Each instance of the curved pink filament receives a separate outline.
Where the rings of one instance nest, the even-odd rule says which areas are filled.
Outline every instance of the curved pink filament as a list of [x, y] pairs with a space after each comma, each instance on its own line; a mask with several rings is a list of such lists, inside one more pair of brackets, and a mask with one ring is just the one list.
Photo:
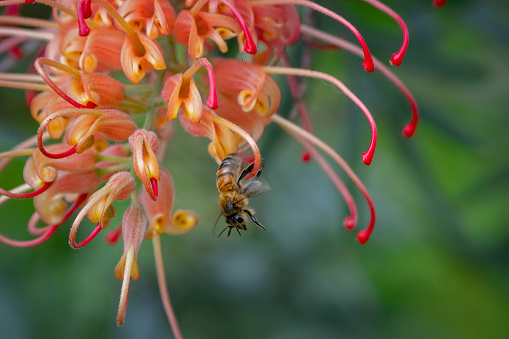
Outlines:
[[384, 4], [377, 0], [362, 0], [368, 3], [382, 11], [394, 19], [400, 26], [403, 32], [403, 42], [401, 47], [398, 52], [393, 54], [390, 61], [392, 65], [399, 66], [403, 59], [407, 49], [409, 40], [409, 35], [408, 30], [406, 24], [398, 14], [393, 10]]
[[[412, 137], [416, 129], [419, 118], [419, 110], [415, 99], [410, 91], [398, 77], [391, 71], [379, 60], [375, 56], [374, 62], [378, 70], [401, 91], [411, 106], [412, 114], [412, 119], [403, 129], [403, 134], [407, 137]], [[306, 25], [301, 25], [301, 32], [308, 34], [316, 38], [321, 39], [361, 57], [363, 55], [361, 49], [353, 44], [341, 38], [329, 34]]]
[[252, 54], [256, 54], [257, 52], [257, 47], [253, 40], [248, 28], [243, 18], [233, 4], [226, 0], [223, 0], [222, 3], [230, 9], [236, 18], [240, 25], [244, 33], [245, 41], [244, 49], [247, 53]]
[[346, 186], [341, 179], [325, 159], [314, 147], [314, 145], [304, 139], [300, 136], [287, 130], [287, 132], [295, 138], [306, 149], [308, 154], [314, 158], [320, 166], [336, 187], [345, 200], [347, 204], [350, 214], [347, 218], [345, 218], [343, 223], [346, 229], [351, 230], [355, 227], [357, 220], [357, 209], [353, 198], [350, 192]]
[[50, 78], [43, 69], [41, 63], [46, 59], [42, 58], [37, 58], [34, 64], [34, 67], [41, 77], [46, 83], [54, 91], [63, 99], [69, 103], [77, 108], [93, 108], [97, 106], [95, 103], [90, 102], [85, 106], [77, 102], [62, 91]]
[[[357, 239], [361, 244], [365, 244], [369, 238], [374, 228], [376, 217], [374, 206], [371, 198], [364, 185], [342, 157], [324, 142], [312, 134], [304, 130], [300, 127], [276, 114], [275, 114], [270, 118], [284, 129], [301, 137], [321, 149], [336, 161], [358, 188], [364, 196], [369, 206], [371, 217], [368, 227], [364, 230], [358, 233]], [[345, 220], [345, 226], [350, 226], [350, 220]]]
[[52, 182], [45, 182], [43, 186], [32, 192], [24, 193], [21, 194], [17, 193], [13, 193], [8, 191], [1, 188], [0, 189], [0, 194], [11, 198], [20, 199], [31, 198], [43, 193], [44, 192], [54, 183]]
[[41, 236], [37, 238], [32, 240], [22, 241], [10, 239], [0, 234], [0, 242], [1, 242], [14, 247], [18, 247], [23, 248], [28, 247], [32, 247], [40, 244], [47, 240], [51, 237], [58, 227], [58, 226], [54, 225], [52, 226], [51, 226], [49, 230]]
[[217, 98], [215, 78], [213, 68], [209, 61], [205, 58], [200, 58], [185, 72], [184, 77], [188, 78], [192, 76], [198, 70], [199, 66], [205, 67], [208, 73], [209, 87], [209, 96], [207, 102], [207, 106], [213, 109], [218, 108]]
[[86, 245], [95, 238], [100, 231], [101, 231], [101, 227], [99, 223], [94, 230], [87, 236], [87, 238], [82, 241], [78, 243], [75, 243], [73, 238], [73, 240], [71, 244], [70, 244], [72, 248], [80, 248]]
[[[312, 133], [312, 126], [306, 105], [302, 99], [302, 94], [296, 79], [294, 75], [287, 75], [288, 84], [292, 97], [293, 98], [303, 126], [306, 131]], [[287, 67], [291, 67], [291, 63], [289, 58], [287, 54], [283, 52], [282, 57], [283, 66]], [[301, 155], [302, 162], [306, 163], [311, 160], [311, 155], [308, 151], [304, 151]]]
[[291, 74], [300, 76], [304, 76], [321, 79], [330, 82], [336, 86], [358, 106], [364, 113], [370, 124], [372, 135], [370, 145], [367, 151], [362, 154], [362, 161], [367, 165], [371, 164], [376, 146], [377, 136], [377, 131], [375, 122], [370, 112], [361, 100], [354, 94], [338, 79], [328, 74], [312, 70], [283, 67], [271, 67], [267, 66], [262, 68], [268, 73], [283, 74]]
[[24, 241], [19, 241], [8, 238], [0, 234], [0, 241], [8, 245], [15, 247], [32, 247], [40, 244], [50, 238], [59, 226], [63, 224], [72, 214], [86, 198], [87, 194], [81, 194], [71, 208], [66, 212], [61, 221], [57, 224], [49, 226], [49, 230], [40, 237], [32, 240]]
[[371, 55], [367, 46], [362, 36], [354, 26], [348, 21], [341, 16], [334, 12], [311, 1], [303, 0], [256, 0], [248, 3], [252, 6], [277, 5], [300, 5], [308, 7], [317, 11], [332, 18], [341, 23], [346, 27], [354, 34], [362, 48], [364, 55], [364, 61], [362, 65], [365, 70], [369, 72], [373, 72], [375, 68]]

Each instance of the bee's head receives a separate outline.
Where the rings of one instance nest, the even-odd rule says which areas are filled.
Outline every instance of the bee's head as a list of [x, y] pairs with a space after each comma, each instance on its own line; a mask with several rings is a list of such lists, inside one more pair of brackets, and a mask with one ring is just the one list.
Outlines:
[[234, 214], [227, 216], [226, 217], [226, 223], [230, 226], [237, 227], [235, 228], [242, 229], [246, 230], [247, 220], [246, 215], [243, 213], [239, 213], [241, 214]]

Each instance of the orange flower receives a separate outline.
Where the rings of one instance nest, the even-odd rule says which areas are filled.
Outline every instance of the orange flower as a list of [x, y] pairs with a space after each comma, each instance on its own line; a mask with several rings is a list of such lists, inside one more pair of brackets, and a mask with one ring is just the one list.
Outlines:
[[194, 212], [188, 211], [178, 210], [171, 216], [174, 197], [174, 183], [171, 175], [167, 169], [161, 169], [160, 194], [156, 202], [152, 200], [146, 191], [142, 192], [139, 197], [139, 200], [143, 205], [149, 217], [149, 227], [145, 237], [148, 239], [166, 233], [177, 235], [191, 231], [198, 224], [198, 217]]
[[270, 116], [274, 114], [279, 107], [281, 97], [281, 93], [275, 81], [259, 66], [237, 60], [229, 59], [216, 59], [214, 62], [214, 70], [217, 75], [218, 108], [216, 111], [219, 116], [238, 125], [252, 135], [255, 140], [259, 139], [263, 131], [264, 126], [270, 123]]
[[131, 1], [124, 1], [118, 9], [118, 12], [130, 26], [137, 31], [141, 31], [144, 29], [147, 36], [151, 39], [155, 39], [160, 35], [168, 35], [173, 28], [173, 24], [175, 20], [175, 15], [172, 5], [166, 0], [133, 0]]
[[203, 56], [204, 50], [204, 41], [208, 38], [214, 41], [222, 53], [226, 53], [228, 49], [225, 39], [229, 39], [235, 37], [241, 29], [240, 25], [235, 20], [228, 16], [219, 14], [212, 14], [203, 12], [199, 12], [194, 16], [190, 11], [184, 10], [179, 13], [176, 19], [173, 33], [176, 41], [181, 44], [188, 47], [189, 54], [192, 61]]
[[69, 79], [68, 94], [86, 107], [91, 102], [98, 106], [107, 107], [114, 107], [120, 104], [124, 99], [124, 87], [121, 82], [107, 75], [99, 73], [88, 73], [80, 72], [80, 78], [72, 77]]
[[154, 132], [148, 131], [143, 129], [139, 129], [129, 137], [129, 143], [133, 156], [134, 169], [137, 176], [145, 187], [145, 190], [152, 200], [157, 200], [158, 194], [158, 190], [157, 181], [160, 180], [159, 165], [158, 161], [155, 155], [157, 151], [159, 144], [158, 138]]
[[217, 102], [214, 73], [211, 65], [207, 59], [202, 58], [198, 60], [184, 73], [179, 73], [168, 78], [165, 83], [162, 93], [164, 100], [168, 105], [167, 120], [172, 120], [176, 117], [181, 106], [184, 105], [185, 115], [195, 122], [200, 120], [203, 107], [202, 98], [194, 80], [192, 77], [202, 65], [207, 69], [209, 78], [209, 84], [210, 90], [207, 105], [212, 108], [217, 108]]
[[121, 60], [122, 68], [125, 74], [130, 81], [136, 84], [145, 76], [145, 73], [153, 68], [157, 70], [162, 70], [167, 68], [163, 57], [163, 52], [159, 44], [154, 40], [152, 40], [142, 33], [136, 32], [139, 39], [145, 50], [143, 55], [137, 55], [135, 52], [135, 47], [131, 38], [126, 36], [124, 43], [121, 50]]

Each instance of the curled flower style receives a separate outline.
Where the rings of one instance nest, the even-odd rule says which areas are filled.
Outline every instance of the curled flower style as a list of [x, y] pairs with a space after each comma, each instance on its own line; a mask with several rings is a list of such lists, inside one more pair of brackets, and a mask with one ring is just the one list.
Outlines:
[[[91, 195], [86, 204], [76, 218], [70, 230], [69, 243], [72, 248], [78, 248], [82, 247], [92, 240], [100, 231], [108, 226], [111, 220], [116, 215], [116, 207], [112, 205], [113, 201], [121, 201], [126, 199], [133, 193], [136, 188], [136, 184], [134, 179], [129, 173], [124, 171], [115, 174], [110, 178], [105, 186]], [[98, 223], [92, 234], [80, 243], [76, 243], [76, 235], [79, 225], [86, 214], [88, 218], [92, 223]]]
[[99, 184], [100, 180], [94, 171], [90, 171], [86, 172], [69, 172], [59, 175], [50, 189], [34, 198], [34, 207], [40, 220], [48, 224], [57, 224], [62, 221], [67, 208], [66, 197], [73, 196], [77, 194], [90, 194]]

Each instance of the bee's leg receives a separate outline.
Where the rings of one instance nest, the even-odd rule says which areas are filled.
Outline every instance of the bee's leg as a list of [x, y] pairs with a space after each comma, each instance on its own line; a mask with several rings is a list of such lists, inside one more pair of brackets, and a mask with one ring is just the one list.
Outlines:
[[236, 229], [238, 233], [240, 237], [241, 235], [241, 234], [238, 227], [237, 229], [236, 227]]
[[219, 233], [218, 238], [225, 232], [228, 227], [229, 226], [226, 227]]
[[228, 230], [227, 236], [225, 240], [225, 242], [228, 240], [231, 234], [232, 226], [228, 226], [229, 229]]
[[254, 167], [254, 163], [252, 163], [244, 169], [240, 175], [237, 180], [237, 184], [239, 184], [241, 180], [242, 180], [252, 171]]
[[244, 212], [246, 212], [254, 223], [264, 230], [266, 230], [266, 228], [262, 225], [259, 223], [250, 210], [245, 209]]
[[265, 164], [262, 160], [262, 162], [260, 168], [257, 172], [255, 176], [255, 179], [259, 179], [259, 178], [261, 175], [263, 171]]

